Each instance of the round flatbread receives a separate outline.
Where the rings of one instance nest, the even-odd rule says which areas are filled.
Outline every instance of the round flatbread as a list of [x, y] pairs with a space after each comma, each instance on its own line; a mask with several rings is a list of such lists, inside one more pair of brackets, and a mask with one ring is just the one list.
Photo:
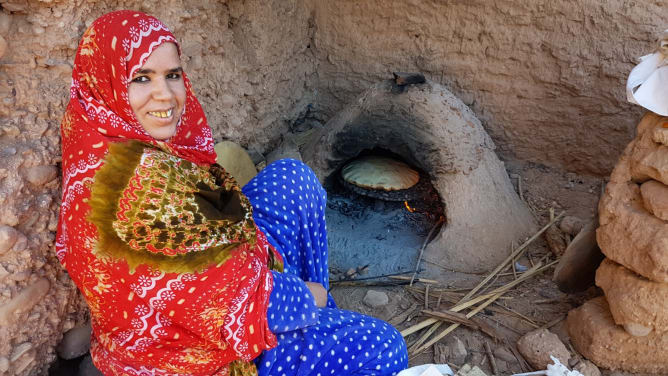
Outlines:
[[368, 189], [375, 189], [389, 191], [401, 190], [410, 188], [416, 184], [419, 180], [419, 173], [404, 163], [391, 158], [378, 156], [365, 156], [357, 159], [347, 164], [342, 170], [342, 176], [345, 181], [354, 185]]

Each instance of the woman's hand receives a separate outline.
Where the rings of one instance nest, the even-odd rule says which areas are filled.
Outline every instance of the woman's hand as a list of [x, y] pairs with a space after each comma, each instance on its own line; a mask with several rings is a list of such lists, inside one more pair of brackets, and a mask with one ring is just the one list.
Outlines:
[[305, 283], [312, 294], [315, 300], [316, 306], [321, 307], [325, 307], [327, 302], [327, 291], [322, 284], [314, 282], [310, 282], [306, 281]]

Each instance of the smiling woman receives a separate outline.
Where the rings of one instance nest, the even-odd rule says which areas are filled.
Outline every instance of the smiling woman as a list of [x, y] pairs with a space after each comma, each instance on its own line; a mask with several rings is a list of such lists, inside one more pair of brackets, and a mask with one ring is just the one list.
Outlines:
[[158, 140], [166, 140], [174, 135], [183, 111], [186, 95], [186, 90], [182, 75], [182, 70], [176, 45], [172, 43], [164, 43], [153, 51], [140, 69], [136, 72], [129, 85], [128, 90], [129, 101], [136, 117], [143, 128], [149, 135]]

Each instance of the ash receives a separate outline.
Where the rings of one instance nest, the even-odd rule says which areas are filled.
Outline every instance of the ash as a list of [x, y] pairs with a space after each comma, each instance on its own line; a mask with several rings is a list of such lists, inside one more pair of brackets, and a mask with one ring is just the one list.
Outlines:
[[395, 202], [366, 197], [343, 189], [338, 185], [329, 190], [326, 213], [328, 231], [329, 263], [332, 280], [343, 279], [347, 271], [368, 266], [365, 273], [359, 277], [366, 277], [403, 272], [413, 272], [420, 249], [429, 232], [438, 220], [437, 216], [427, 213], [408, 211], [403, 202]]

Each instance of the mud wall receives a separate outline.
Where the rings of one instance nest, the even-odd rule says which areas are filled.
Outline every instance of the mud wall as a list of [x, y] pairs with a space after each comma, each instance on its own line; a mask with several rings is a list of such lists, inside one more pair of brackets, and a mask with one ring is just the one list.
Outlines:
[[88, 24], [101, 14], [116, 9], [138, 9], [155, 15], [168, 25], [182, 43], [184, 64], [218, 140], [231, 139], [260, 154], [271, 150], [294, 121], [310, 107], [317, 120], [325, 121], [370, 84], [390, 77], [393, 70], [421, 71], [431, 79], [447, 86], [473, 109], [506, 156], [532, 160], [581, 172], [607, 173], [628, 140], [641, 111], [624, 103], [622, 86], [635, 57], [649, 51], [658, 32], [667, 26], [658, 16], [667, 12], [660, 1], [507, 1], [503, 2], [415, 0], [360, 1], [346, 0], [219, 0], [111, 1], [81, 0], [0, 0], [0, 205], [0, 375], [44, 374], [63, 332], [85, 318], [85, 307], [52, 252], [60, 194], [60, 152], [59, 125], [67, 100], [72, 63], [79, 39]]
[[315, 43], [318, 60], [318, 106], [328, 118], [345, 103], [377, 80], [392, 78], [391, 71], [420, 71], [430, 79], [445, 85], [472, 108], [496, 143], [502, 157], [530, 160], [580, 173], [607, 174], [611, 170], [623, 148], [631, 139], [642, 110], [625, 102], [625, 80], [637, 57], [652, 51], [661, 32], [668, 27], [666, 2], [650, 0], [517, 1], [457, 0], [376, 0], [366, 1], [344, 0], [315, 0], [316, 24]]

